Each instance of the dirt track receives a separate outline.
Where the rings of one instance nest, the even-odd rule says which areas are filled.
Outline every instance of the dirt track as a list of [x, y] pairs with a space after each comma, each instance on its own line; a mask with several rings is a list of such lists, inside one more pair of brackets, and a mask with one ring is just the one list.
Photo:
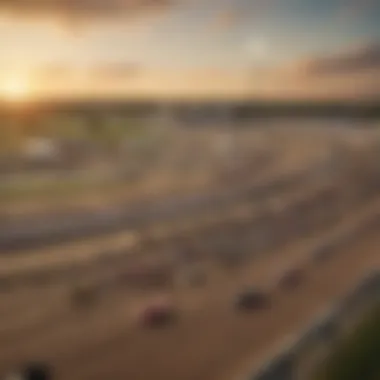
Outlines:
[[[380, 255], [372, 248], [379, 245], [380, 239], [375, 232], [320, 267], [313, 266], [308, 258], [316, 239], [310, 239], [282, 250], [281, 255], [271, 255], [260, 259], [238, 276], [227, 276], [214, 271], [209, 285], [201, 290], [180, 289], [173, 295], [183, 313], [178, 325], [158, 332], [144, 331], [134, 325], [134, 312], [138, 304], [132, 300], [124, 300], [119, 295], [103, 304], [92, 314], [78, 314], [69, 309], [64, 291], [58, 289], [45, 298], [41, 296], [34, 299], [41, 308], [33, 308], [36, 315], [27, 315], [28, 309], [19, 304], [19, 318], [9, 311], [8, 315], [0, 314], [1, 329], [0, 334], [0, 372], [30, 358], [47, 358], [56, 368], [58, 380], [102, 380], [111, 378], [115, 380], [131, 378], [135, 380], [164, 379], [199, 380], [227, 379], [282, 339], [286, 335], [303, 328], [317, 313], [342, 296], [371, 269], [380, 267]], [[248, 283], [271, 288], [279, 274], [287, 267], [303, 264], [307, 273], [307, 280], [299, 290], [287, 295], [274, 291], [273, 304], [270, 310], [243, 317], [231, 309], [231, 300], [243, 283]], [[20, 335], [20, 324], [30, 323], [29, 328], [24, 328]]]
[[[319, 313], [346, 294], [369, 270], [380, 267], [380, 256], [376, 250], [380, 243], [380, 238], [376, 231], [362, 237], [348, 249], [344, 248], [329, 261], [316, 267], [311, 261], [311, 254], [317, 243], [326, 240], [333, 229], [317, 236], [302, 240], [282, 248], [279, 252], [255, 258], [245, 269], [234, 275], [226, 273], [210, 264], [208, 284], [202, 288], [178, 287], [170, 293], [180, 310], [179, 323], [161, 331], [145, 331], [136, 325], [136, 312], [148, 296], [131, 295], [123, 290], [110, 295], [92, 310], [79, 312], [71, 307], [69, 293], [72, 284], [63, 284], [43, 289], [24, 289], [0, 293], [0, 374], [30, 359], [44, 359], [54, 366], [58, 380], [161, 380], [230, 380], [238, 374], [245, 374], [263, 354], [278, 344], [286, 336], [303, 329]], [[288, 268], [302, 265], [308, 278], [299, 289], [287, 294], [274, 289], [272, 306], [269, 310], [241, 316], [232, 309], [232, 300], [238, 291], [246, 284], [272, 289], [280, 274]], [[360, 215], [350, 208], [351, 215], [336, 230], [345, 230], [346, 224], [359, 223]], [[380, 212], [380, 205], [378, 201], [362, 211], [364, 215]], [[92, 247], [88, 248], [88, 255], [92, 254]], [[45, 260], [39, 260], [33, 264], [38, 264]], [[42, 257], [45, 253], [35, 252]]]

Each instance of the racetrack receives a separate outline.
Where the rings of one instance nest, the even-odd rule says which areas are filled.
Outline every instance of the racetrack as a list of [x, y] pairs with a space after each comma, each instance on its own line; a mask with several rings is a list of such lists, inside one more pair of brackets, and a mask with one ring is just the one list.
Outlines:
[[[11, 216], [2, 225], [0, 232], [0, 253], [34, 247], [42, 248], [48, 244], [64, 243], [70, 240], [82, 240], [86, 238], [113, 233], [138, 224], [145, 224], [165, 218], [169, 219], [212, 206], [219, 199], [223, 202], [226, 197], [239, 197], [242, 187], [260, 187], [264, 192], [266, 186], [291, 178], [294, 174], [306, 172], [317, 177], [319, 172], [324, 170], [333, 146], [338, 140], [348, 146], [357, 141], [367, 143], [376, 137], [363, 132], [357, 133], [346, 131], [339, 133], [331, 130], [295, 128], [287, 125], [285, 129], [269, 125], [268, 129], [240, 131], [239, 146], [242, 155], [237, 178], [214, 179], [206, 184], [193, 188], [188, 184], [189, 188], [162, 194], [151, 184], [144, 187], [131, 196], [132, 188], [127, 184], [114, 185], [115, 189], [106, 190], [104, 194], [97, 194], [101, 191], [95, 186], [84, 194], [71, 195], [66, 204], [61, 200], [47, 197], [33, 201], [34, 206], [29, 210], [22, 200], [12, 202], [8, 201], [1, 203], [0, 211]], [[187, 155], [204, 157], [201, 167], [208, 167], [213, 160], [220, 166], [227, 158], [211, 158], [212, 142], [218, 138], [220, 132], [187, 132], [181, 138], [185, 140]], [[268, 164], [257, 163], [256, 151], [265, 153], [270, 159]], [[170, 180], [179, 183], [185, 177], [189, 183], [190, 176], [183, 171]], [[217, 169], [210, 168], [207, 172], [209, 176], [216, 176]], [[175, 141], [168, 150], [178, 148]], [[100, 199], [91, 206], [91, 199]], [[164, 172], [159, 177], [164, 182]], [[273, 185], [268, 191], [276, 191]], [[176, 160], [174, 156], [168, 163]], [[258, 202], [263, 197], [257, 196]]]
[[[142, 262], [144, 257], [158, 263], [178, 254], [188, 244], [176, 236], [172, 241], [146, 248], [130, 252], [125, 249], [130, 231], [122, 225], [120, 234], [114, 232], [85, 238], [80, 230], [78, 242], [54, 241], [51, 246], [41, 248], [47, 243], [42, 238], [40, 250], [27, 245], [15, 255], [16, 249], [3, 250], [0, 262], [1, 280], [20, 270], [20, 287], [0, 281], [0, 375], [28, 360], [43, 359], [53, 365], [58, 380], [154, 380], [229, 380], [248, 373], [252, 366], [286, 337], [302, 330], [321, 312], [343, 297], [371, 270], [380, 267], [380, 257], [376, 249], [380, 242], [377, 231], [380, 205], [377, 195], [379, 184], [373, 181], [378, 173], [365, 171], [371, 161], [366, 162], [356, 170], [336, 177], [330, 167], [331, 160], [321, 166], [305, 163], [313, 180], [294, 187], [263, 188], [261, 197], [256, 197], [256, 190], [248, 189], [248, 199], [245, 192], [224, 194], [218, 204], [211, 195], [204, 203], [217, 205], [209, 216], [216, 220], [215, 226], [197, 232], [188, 239], [198, 241], [201, 253], [200, 265], [207, 273], [207, 283], [200, 287], [179, 282], [165, 289], [131, 289], [124, 283], [116, 281], [111, 287], [105, 286], [94, 306], [79, 310], [72, 305], [72, 291], [79, 281], [97, 282], [118, 277], [135, 261]], [[139, 310], [153, 297], [164, 294], [172, 300], [179, 313], [179, 322], [161, 330], [149, 332], [137, 324]], [[247, 285], [253, 285], [271, 292], [271, 308], [243, 316], [233, 309], [233, 298]], [[187, 206], [188, 199], [163, 204], [163, 209], [179, 210], [182, 217], [171, 222], [181, 231], [182, 223], [191, 222], [190, 210], [200, 217], [205, 208], [199, 198], [193, 197]], [[250, 250], [243, 265], [230, 271], [223, 267], [212, 240], [216, 240], [216, 245], [225, 244], [234, 252]], [[293, 267], [302, 268], [306, 277], [300, 288], [286, 293], [276, 288], [277, 281], [284, 272]], [[315, 262], [314, 254], [320, 245], [332, 243], [335, 248], [325, 261]], [[151, 228], [163, 225], [160, 207], [146, 209], [157, 216]], [[38, 274], [29, 282], [23, 277], [37, 269], [51, 274], [49, 278]], [[261, 240], [281, 241], [269, 250]], [[69, 273], [62, 277], [57, 271], [67, 267]], [[188, 263], [181, 258], [181, 269], [187, 268]], [[122, 254], [115, 260], [112, 248]], [[56, 228], [59, 233], [62, 225], [58, 219]], [[299, 197], [306, 188], [313, 190]], [[288, 235], [283, 242], [278, 235]], [[376, 224], [367, 223], [374, 217]], [[364, 176], [355, 177], [357, 171]], [[102, 216], [109, 222], [107, 213]]]
[[[0, 370], [4, 370], [29, 358], [45, 358], [55, 366], [58, 379], [102, 380], [109, 378], [120, 380], [131, 378], [138, 380], [163, 379], [208, 380], [230, 378], [240, 371], [287, 335], [299, 331], [311, 321], [316, 314], [347, 293], [369, 270], [380, 267], [380, 257], [374, 248], [380, 243], [380, 238], [372, 231], [322, 265], [311, 264], [310, 254], [317, 241], [325, 237], [320, 236], [297, 243], [282, 250], [280, 255], [274, 254], [254, 261], [238, 275], [226, 275], [217, 271], [210, 274], [212, 281], [203, 289], [196, 290], [187, 288], [179, 289], [172, 294], [182, 312], [178, 324], [161, 331], [143, 331], [135, 325], [134, 314], [142, 300], [124, 299], [120, 294], [102, 304], [91, 313], [81, 314], [67, 308], [64, 292], [41, 297], [39, 301], [42, 310], [50, 307], [48, 319], [21, 333], [9, 333], [3, 323], [0, 337], [2, 344], [0, 354]], [[266, 288], [272, 288], [280, 272], [294, 265], [302, 265], [308, 277], [300, 289], [288, 294], [274, 290], [272, 309], [242, 317], [231, 308], [231, 300], [243, 284], [253, 284]], [[360, 217], [356, 215], [346, 222], [347, 225], [360, 224]], [[372, 206], [362, 214], [369, 215], [380, 209]], [[0, 315], [0, 322], [6, 321]], [[342, 224], [341, 229], [349, 228]]]

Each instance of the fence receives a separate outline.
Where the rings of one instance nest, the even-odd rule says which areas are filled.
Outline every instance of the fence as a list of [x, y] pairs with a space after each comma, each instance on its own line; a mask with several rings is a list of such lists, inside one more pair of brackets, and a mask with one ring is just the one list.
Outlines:
[[376, 304], [380, 302], [380, 272], [378, 270], [371, 274], [362, 282], [344, 299], [335, 307], [313, 322], [311, 326], [293, 340], [284, 345], [276, 355], [255, 372], [249, 376], [249, 380], [301, 380], [310, 378], [317, 365], [321, 362], [322, 358], [327, 356], [336, 338], [358, 321], [361, 315], [362, 315]]

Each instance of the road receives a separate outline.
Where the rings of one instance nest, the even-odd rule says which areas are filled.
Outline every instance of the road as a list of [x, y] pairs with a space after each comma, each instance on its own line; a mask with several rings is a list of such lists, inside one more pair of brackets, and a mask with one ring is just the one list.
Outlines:
[[[310, 255], [317, 242], [334, 232], [329, 230], [325, 235], [312, 238], [284, 248], [277, 254], [263, 256], [244, 269], [240, 274], [230, 275], [210, 270], [210, 282], [204, 289], [196, 290], [190, 288], [178, 289], [171, 295], [182, 312], [178, 325], [156, 332], [142, 330], [135, 325], [135, 313], [145, 298], [127, 299], [119, 295], [108, 299], [91, 313], [78, 313], [68, 307], [65, 293], [61, 290], [36, 300], [45, 316], [22, 316], [26, 310], [19, 309], [19, 320], [29, 319], [30, 326], [17, 333], [17, 329], [10, 333], [13, 321], [10, 317], [0, 319], [3, 328], [0, 332], [0, 373], [27, 358], [45, 358], [55, 366], [58, 380], [102, 380], [106, 379], [123, 380], [130, 378], [137, 380], [164, 379], [203, 380], [229, 379], [248, 368], [249, 364], [287, 335], [303, 328], [321, 311], [343, 296], [372, 269], [380, 267], [380, 257], [375, 247], [379, 246], [380, 240], [377, 231], [368, 233], [322, 265], [316, 265], [311, 262]], [[307, 279], [301, 288], [288, 294], [273, 289], [272, 306], [269, 310], [242, 317], [231, 308], [231, 301], [242, 285], [249, 284], [271, 289], [282, 271], [295, 265], [303, 266]], [[359, 222], [359, 215], [352, 215], [342, 226], [336, 228], [337, 233]], [[363, 218], [380, 209], [380, 205], [376, 203], [363, 213]], [[6, 319], [9, 329], [5, 328]]]
[[[22, 255], [12, 255], [12, 251], [0, 256], [0, 279], [11, 286], [46, 286], [53, 279], [72, 277], [83, 277], [89, 272], [93, 272], [96, 267], [104, 267], [105, 271], [111, 270], [110, 276], [115, 276], [126, 268], [135, 258], [143, 259], [162, 260], [162, 255], [158, 252], [172, 246], [172, 251], [180, 249], [181, 239], [185, 238], [184, 244], [201, 244], [203, 250], [219, 250], [227, 244], [232, 245], [231, 236], [235, 234], [234, 240], [238, 238], [242, 247], [252, 244], [258, 249], [258, 245], [269, 239], [264, 237], [271, 233], [277, 233], [277, 242], [282, 239], [280, 235], [287, 234], [288, 238], [300, 233], [294, 225], [289, 232], [288, 222], [283, 219], [294, 220], [293, 213], [300, 213], [300, 207], [314, 222], [314, 228], [324, 228], [327, 223], [335, 223], [324, 218], [323, 226], [320, 219], [321, 209], [326, 208], [335, 215], [334, 219], [339, 218], [337, 209], [342, 207], [341, 197], [337, 200], [337, 189], [323, 184], [309, 186], [277, 196], [264, 203], [256, 204], [249, 201], [238, 202], [229, 207], [224, 207], [209, 214], [194, 215], [194, 220], [188, 218], [167, 224], [162, 223], [145, 231], [123, 231], [123, 232], [45, 248], [24, 250]], [[247, 228], [255, 230], [254, 234], [248, 234]], [[351, 202], [350, 209], [359, 207]], [[316, 211], [320, 216], [316, 218]]]
[[44, 247], [48, 245], [58, 244], [70, 240], [75, 240], [121, 231], [132, 227], [137, 228], [159, 221], [165, 221], [174, 219], [184, 215], [193, 215], [202, 211], [215, 209], [243, 199], [248, 199], [258, 202], [265, 197], [282, 192], [307, 179], [303, 171], [292, 175], [283, 175], [268, 179], [263, 184], [261, 179], [253, 184], [240, 187], [230, 187], [219, 191], [168, 199], [154, 203], [142, 202], [135, 204], [121, 204], [116, 207], [99, 212], [88, 212], [82, 211], [65, 216], [28, 219], [14, 223], [9, 223], [0, 230], [0, 252], [10, 251], [14, 252], [25, 249]]

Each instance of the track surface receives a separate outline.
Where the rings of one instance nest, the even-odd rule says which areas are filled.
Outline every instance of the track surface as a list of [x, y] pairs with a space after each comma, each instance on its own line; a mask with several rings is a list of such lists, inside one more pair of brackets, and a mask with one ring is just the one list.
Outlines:
[[[221, 183], [215, 181], [197, 190], [187, 191], [185, 197], [183, 192], [157, 197], [153, 188], [143, 197], [131, 198], [127, 197], [128, 189], [124, 189], [119, 200], [115, 199], [109, 194], [109, 200], [89, 208], [78, 205], [65, 207], [53, 199], [53, 209], [49, 212], [27, 212], [21, 217], [10, 218], [0, 229], [0, 252], [5, 253], [10, 249], [13, 253], [34, 247], [39, 248], [61, 243], [110, 234], [140, 225], [144, 225], [160, 220], [171, 219], [209, 208], [214, 208], [223, 203], [232, 201], [244, 195], [244, 189], [236, 189], [235, 180], [226, 179]], [[281, 191], [280, 186], [276, 189], [275, 179], [289, 177], [294, 173], [300, 173], [307, 171], [312, 174], [314, 169], [324, 165], [332, 144], [336, 137], [332, 131], [308, 130], [287, 126], [286, 131], [272, 126], [264, 131], [245, 132], [240, 136], [242, 152], [248, 149], [249, 153], [257, 148], [266, 152], [272, 157], [268, 165], [260, 165], [255, 169], [250, 168], [244, 175], [243, 184], [250, 178], [258, 185], [256, 193], [251, 193], [251, 198], [260, 201], [265, 193]], [[346, 131], [337, 135], [342, 141], [349, 140], [350, 134]], [[19, 205], [10, 203], [6, 208], [13, 212]], [[192, 157], [194, 150], [198, 151], [200, 147], [198, 143], [189, 151]], [[82, 199], [83, 203], [92, 197], [90, 193]], [[44, 203], [39, 200], [37, 209], [42, 208]], [[358, 142], [360, 136], [354, 136]], [[186, 135], [185, 141], [190, 137]], [[242, 182], [242, 177], [237, 182]]]
[[[330, 261], [318, 266], [309, 262], [314, 243], [322, 237], [307, 240], [282, 250], [279, 254], [270, 255], [256, 261], [237, 276], [227, 276], [214, 270], [210, 275], [210, 284], [201, 290], [179, 289], [172, 296], [176, 301], [181, 314], [178, 324], [160, 331], [145, 331], [136, 325], [136, 311], [143, 299], [124, 299], [119, 295], [109, 299], [92, 313], [82, 314], [70, 310], [64, 291], [60, 289], [35, 297], [36, 306], [23, 308], [21, 303], [13, 307], [19, 308], [18, 316], [3, 309], [0, 315], [0, 372], [31, 358], [47, 359], [56, 369], [57, 378], [63, 380], [124, 380], [130, 378], [137, 380], [163, 379], [204, 380], [231, 378], [249, 363], [283, 339], [286, 335], [297, 332], [309, 323], [315, 315], [347, 293], [369, 270], [380, 267], [380, 257], [375, 248], [380, 244], [380, 239], [375, 231], [333, 257]], [[308, 278], [300, 289], [288, 294], [274, 290], [272, 307], [268, 310], [245, 316], [240, 315], [232, 309], [232, 299], [243, 284], [252, 284], [271, 289], [282, 271], [295, 265], [303, 265]]]
[[[109, 295], [91, 310], [80, 312], [72, 308], [70, 302], [71, 281], [39, 290], [34, 288], [0, 292], [0, 375], [27, 360], [43, 359], [54, 366], [57, 380], [162, 380], [229, 380], [248, 371], [253, 364], [290, 334], [296, 334], [311, 322], [315, 316], [345, 295], [371, 270], [380, 267], [380, 256], [376, 249], [380, 243], [377, 231], [362, 236], [348, 248], [344, 248], [325, 263], [317, 265], [310, 260], [314, 248], [333, 233], [332, 229], [312, 238], [301, 240], [268, 255], [259, 256], [237, 274], [228, 274], [209, 263], [209, 283], [198, 289], [179, 286], [169, 293], [178, 308], [180, 317], [178, 323], [160, 331], [147, 331], [136, 325], [137, 312], [151, 295], [145, 293], [132, 295], [123, 289]], [[231, 302], [244, 285], [255, 285], [272, 291], [272, 304], [270, 309], [242, 316], [234, 310]], [[18, 234], [23, 228], [3, 232], [0, 248], [14, 253], [17, 249], [29, 248], [28, 239], [44, 246], [48, 243], [37, 236], [46, 226], [36, 225], [36, 230], [29, 236], [30, 226], [26, 226], [26, 240], [22, 241]], [[295, 266], [303, 266], [307, 278], [300, 288], [289, 293], [282, 292], [274, 287], [280, 275], [286, 270]], [[120, 228], [123, 232], [128, 223], [117, 215], [100, 215], [98, 220], [91, 221], [96, 228], [90, 228], [88, 235], [91, 239], [105, 228], [98, 225], [100, 220], [113, 227], [105, 234]], [[193, 198], [188, 204], [187, 200], [168, 205], [164, 201], [162, 208], [164, 214], [174, 211], [186, 215], [196, 202], [202, 210], [202, 201]], [[348, 224], [360, 224], [360, 213], [351, 210], [353, 214], [333, 230], [345, 231]], [[57, 247], [69, 236], [60, 235], [63, 227], [58, 220], [56, 227], [58, 234], [51, 243]], [[364, 210], [363, 215], [379, 212], [380, 206], [378, 202]], [[78, 225], [68, 229], [81, 241], [84, 237], [83, 231], [75, 231]], [[160, 210], [156, 209], [152, 219], [161, 220], [163, 216]], [[295, 150], [298, 146], [308, 149], [307, 145], [293, 144]], [[136, 215], [145, 214], [139, 208]], [[57, 256], [65, 253], [56, 251]], [[209, 204], [210, 198], [203, 201]]]

